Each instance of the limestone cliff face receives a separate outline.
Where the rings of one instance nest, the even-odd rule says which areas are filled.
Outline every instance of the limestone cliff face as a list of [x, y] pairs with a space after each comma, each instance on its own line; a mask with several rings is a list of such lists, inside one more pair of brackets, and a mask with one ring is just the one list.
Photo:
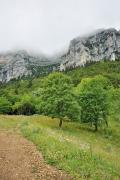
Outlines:
[[[55, 64], [43, 56], [34, 56], [30, 55], [25, 51], [17, 51], [17, 52], [0, 55], [0, 81], [6, 82], [10, 80], [15, 78], [16, 80], [19, 77], [31, 75], [43, 73], [46, 73], [45, 71], [51, 71], [55, 68]], [[44, 72], [43, 71], [44, 69]]]
[[103, 60], [108, 60], [112, 61], [116, 60], [120, 60], [120, 31], [118, 31], [114, 29], [108, 29], [106, 30], [102, 30], [94, 33], [85, 37], [78, 37], [72, 40], [70, 43], [67, 53], [64, 53], [64, 55], [58, 55], [51, 58], [52, 59], [44, 57], [46, 56], [41, 55], [37, 56], [33, 55], [31, 55], [25, 51], [20, 51], [3, 54], [0, 55], [0, 81], [8, 81], [15, 78], [15, 79], [19, 77], [31, 75], [33, 76], [37, 76], [41, 74], [45, 74], [54, 70], [55, 69], [60, 69], [60, 71], [64, 71], [68, 69], [77, 67], [78, 66], [84, 66], [88, 63], [95, 62]]
[[88, 63], [93, 62], [104, 60], [109, 60], [113, 61], [117, 59], [120, 59], [120, 31], [118, 31], [114, 29], [108, 29], [106, 30], [102, 30], [100, 31], [85, 37], [80, 37], [73, 39], [70, 43], [70, 45], [68, 51], [65, 55], [62, 56], [62, 62], [60, 66], [60, 70], [63, 71], [67, 69], [72, 68], [79, 66], [83, 66]]

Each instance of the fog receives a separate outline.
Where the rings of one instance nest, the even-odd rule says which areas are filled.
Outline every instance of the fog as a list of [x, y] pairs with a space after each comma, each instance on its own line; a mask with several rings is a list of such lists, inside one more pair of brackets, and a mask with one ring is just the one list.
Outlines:
[[75, 37], [84, 35], [93, 31], [100, 28], [108, 28], [113, 27], [119, 29], [120, 27], [120, 13], [119, 9], [120, 7], [120, 0], [0, 0], [0, 52], [4, 52], [9, 50], [18, 49], [24, 49], [36, 52], [41, 52], [50, 55], [59, 51], [60, 51], [68, 46], [70, 40]]

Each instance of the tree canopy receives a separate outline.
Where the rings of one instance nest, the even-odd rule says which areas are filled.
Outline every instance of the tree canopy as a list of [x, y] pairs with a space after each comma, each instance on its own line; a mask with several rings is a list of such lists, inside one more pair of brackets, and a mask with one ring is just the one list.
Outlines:
[[50, 116], [59, 118], [60, 120], [59, 126], [61, 127], [62, 123], [62, 120], [66, 117], [72, 120], [80, 121], [80, 107], [77, 101], [76, 102], [76, 97], [73, 93], [71, 79], [67, 76], [61, 73], [55, 72], [51, 74], [45, 79], [45, 80], [42, 88], [38, 90], [37, 95], [38, 96], [40, 96], [40, 104], [38, 105], [38, 109], [40, 113], [42, 113], [46, 115], [50, 115]]
[[76, 90], [77, 95], [78, 93], [79, 103], [81, 107], [81, 121], [86, 123], [90, 123], [95, 126], [95, 130], [97, 131], [99, 126], [104, 122], [107, 126], [108, 125], [107, 121], [108, 107], [108, 95], [106, 90], [111, 87], [108, 80], [102, 76], [96, 76], [93, 78], [84, 78], [81, 82], [77, 87]]

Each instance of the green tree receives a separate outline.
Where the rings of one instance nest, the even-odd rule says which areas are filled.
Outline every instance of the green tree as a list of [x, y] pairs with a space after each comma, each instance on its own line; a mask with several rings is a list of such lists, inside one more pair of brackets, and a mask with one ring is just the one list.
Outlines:
[[11, 113], [12, 107], [11, 109], [11, 104], [7, 99], [6, 97], [0, 97], [0, 114], [7, 114]]
[[14, 104], [12, 108], [13, 108], [13, 113], [16, 114], [31, 115], [36, 113], [36, 109], [31, 95], [30, 94], [28, 95], [23, 95], [23, 97], [18, 101]]
[[109, 97], [110, 101], [109, 99], [110, 103], [109, 110], [110, 110], [110, 114], [112, 118], [117, 120], [120, 121], [120, 88], [114, 88], [110, 89], [109, 93]]
[[107, 91], [110, 87], [109, 81], [105, 78], [102, 76], [96, 76], [93, 78], [87, 78], [83, 79], [76, 89], [77, 94], [78, 92], [79, 101], [81, 108], [81, 118], [82, 122], [91, 123], [89, 124], [94, 125], [95, 129], [95, 131], [97, 131], [99, 126], [105, 122], [105, 123], [108, 127], [107, 117], [108, 113], [108, 95]]
[[38, 109], [39, 113], [44, 113], [42, 114], [53, 116], [51, 117], [56, 117], [60, 119], [59, 126], [60, 128], [62, 125], [63, 119], [67, 117], [68, 119], [78, 121], [80, 120], [80, 107], [78, 103], [74, 94], [73, 95], [71, 80], [69, 77], [61, 73], [55, 72], [51, 74], [45, 79], [45, 80], [42, 88], [38, 90], [35, 94], [38, 95], [36, 96], [41, 98], [39, 98], [40, 104], [39, 102]]

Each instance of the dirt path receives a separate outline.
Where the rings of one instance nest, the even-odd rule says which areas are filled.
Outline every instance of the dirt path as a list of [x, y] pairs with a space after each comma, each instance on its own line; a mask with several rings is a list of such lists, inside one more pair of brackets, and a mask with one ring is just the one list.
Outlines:
[[19, 135], [12, 134], [4, 132], [3, 132], [1, 133], [0, 134], [0, 180], [34, 180], [38, 179], [43, 180], [70, 180], [72, 179], [70, 176], [55, 168], [46, 164], [40, 152], [37, 151], [35, 146], [30, 142], [24, 138]]

